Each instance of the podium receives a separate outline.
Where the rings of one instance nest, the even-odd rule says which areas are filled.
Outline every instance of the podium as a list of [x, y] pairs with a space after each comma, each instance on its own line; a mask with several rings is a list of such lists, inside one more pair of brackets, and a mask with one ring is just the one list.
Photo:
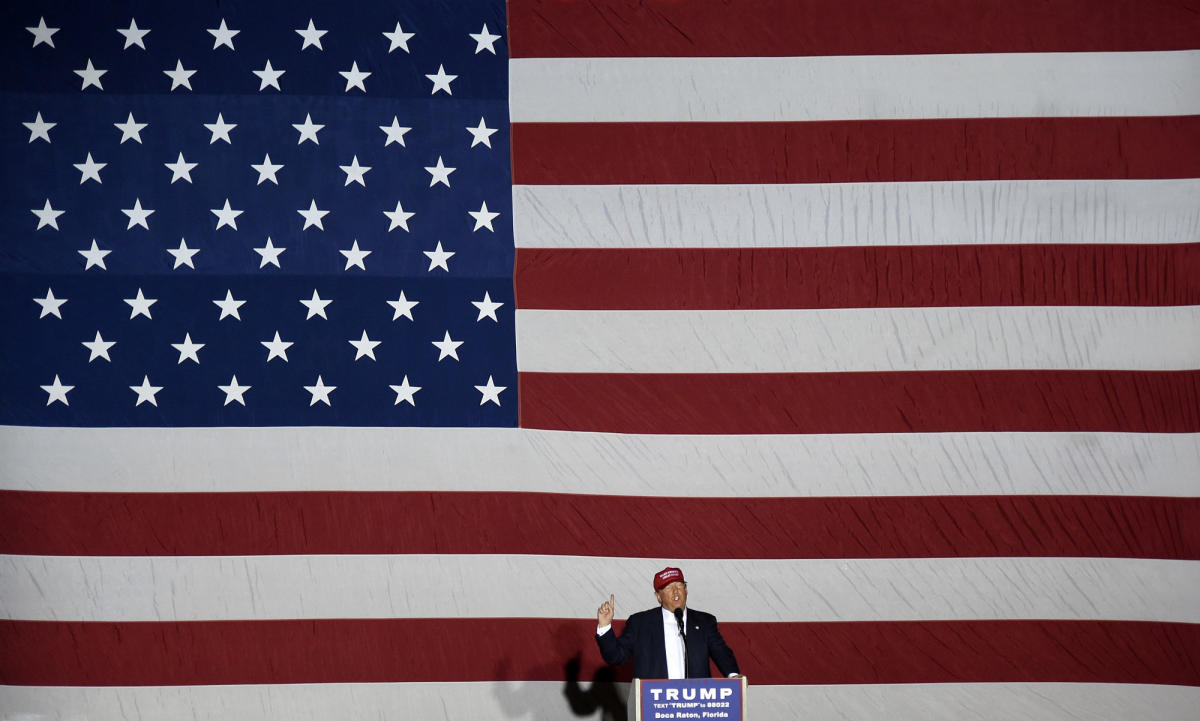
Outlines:
[[691, 719], [718, 721], [746, 721], [746, 703], [747, 685], [746, 678], [654, 679], [634, 679], [629, 701], [631, 721], [677, 721]]

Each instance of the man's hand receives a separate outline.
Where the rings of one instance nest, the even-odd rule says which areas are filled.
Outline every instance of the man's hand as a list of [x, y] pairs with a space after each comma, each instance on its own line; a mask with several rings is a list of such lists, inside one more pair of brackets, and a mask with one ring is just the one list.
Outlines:
[[615, 596], [610, 593], [610, 598], [607, 602], [602, 603], [598, 610], [597, 621], [599, 627], [607, 626], [611, 624], [614, 616]]

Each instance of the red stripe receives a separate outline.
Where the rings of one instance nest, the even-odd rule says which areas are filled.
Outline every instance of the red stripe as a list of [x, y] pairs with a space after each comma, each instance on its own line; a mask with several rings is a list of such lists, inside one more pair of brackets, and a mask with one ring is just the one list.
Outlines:
[[512, 132], [514, 183], [522, 184], [784, 183], [1052, 179], [1128, 179], [1200, 177], [1200, 153], [1183, 151], [1200, 147], [1200, 116], [1142, 117], [951, 119], [737, 123], [513, 123]]
[[[875, 558], [1036, 556], [1200, 559], [1200, 499], [1102, 496], [952, 496], [800, 498], [668, 498], [529, 493], [378, 492], [192, 493], [72, 493], [0, 491], [0, 554], [132, 556], [322, 554], [544, 554], [589, 556], [596, 554], [594, 518], [605, 518], [605, 534], [623, 541], [604, 553], [628, 557], [718, 558]], [[668, 535], [645, 534], [643, 529], [665, 525], [675, 529]], [[702, 529], [687, 520], [707, 518]]]
[[[370, 619], [104, 623], [0, 621], [0, 684], [108, 686], [526, 680], [568, 681], [577, 673], [589, 682], [602, 669], [593, 639], [595, 620], [551, 619], [470, 619]], [[757, 684], [1016, 682], [1143, 683], [1200, 685], [1200, 625], [1125, 621], [954, 621], [950, 622], [722, 623], [723, 635], [738, 656], [741, 669]], [[617, 676], [628, 680], [627, 666]]]
[[515, 267], [516, 300], [518, 308], [590, 310], [623, 309], [643, 310], [927, 307], [1045, 305], [1080, 306], [1159, 306], [1200, 304], [1200, 243], [1169, 245], [885, 246], [809, 248], [687, 248], [517, 249]]
[[520, 426], [527, 428], [599, 432], [710, 434], [973, 432], [1043, 431], [1200, 432], [1200, 371], [1117, 371], [986, 370], [982, 371], [919, 371], [852, 373], [746, 373], [716, 374], [520, 373]]
[[750, 2], [702, 0], [593, 0], [589, 2], [565, 2], [561, 0], [508, 0], [511, 57], [723, 56], [772, 56], [1164, 50], [1200, 48], [1200, 21], [1193, 3], [1164, 0], [911, 0], [899, 3], [888, 0], [757, 0]]

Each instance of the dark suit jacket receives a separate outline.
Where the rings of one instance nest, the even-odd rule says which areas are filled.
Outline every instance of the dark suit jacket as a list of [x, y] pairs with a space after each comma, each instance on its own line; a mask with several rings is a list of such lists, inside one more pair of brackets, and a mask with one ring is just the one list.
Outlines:
[[[633, 674], [635, 678], [663, 679], [668, 677], [663, 623], [661, 606], [631, 615], [619, 637], [612, 629], [601, 636], [595, 637], [606, 664], [621, 665], [633, 657], [634, 663]], [[686, 615], [687, 625], [685, 637], [688, 678], [711, 678], [710, 657], [723, 675], [740, 672], [735, 657], [718, 631], [716, 618], [710, 614], [689, 608]]]

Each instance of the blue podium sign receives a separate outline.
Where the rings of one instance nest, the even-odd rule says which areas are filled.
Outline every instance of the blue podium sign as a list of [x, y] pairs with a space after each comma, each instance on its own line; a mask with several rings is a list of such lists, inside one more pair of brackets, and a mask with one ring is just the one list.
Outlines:
[[636, 714], [637, 721], [674, 721], [690, 719], [721, 721], [745, 721], [744, 707], [745, 699], [745, 678], [707, 678], [703, 679], [669, 680], [635, 680]]

